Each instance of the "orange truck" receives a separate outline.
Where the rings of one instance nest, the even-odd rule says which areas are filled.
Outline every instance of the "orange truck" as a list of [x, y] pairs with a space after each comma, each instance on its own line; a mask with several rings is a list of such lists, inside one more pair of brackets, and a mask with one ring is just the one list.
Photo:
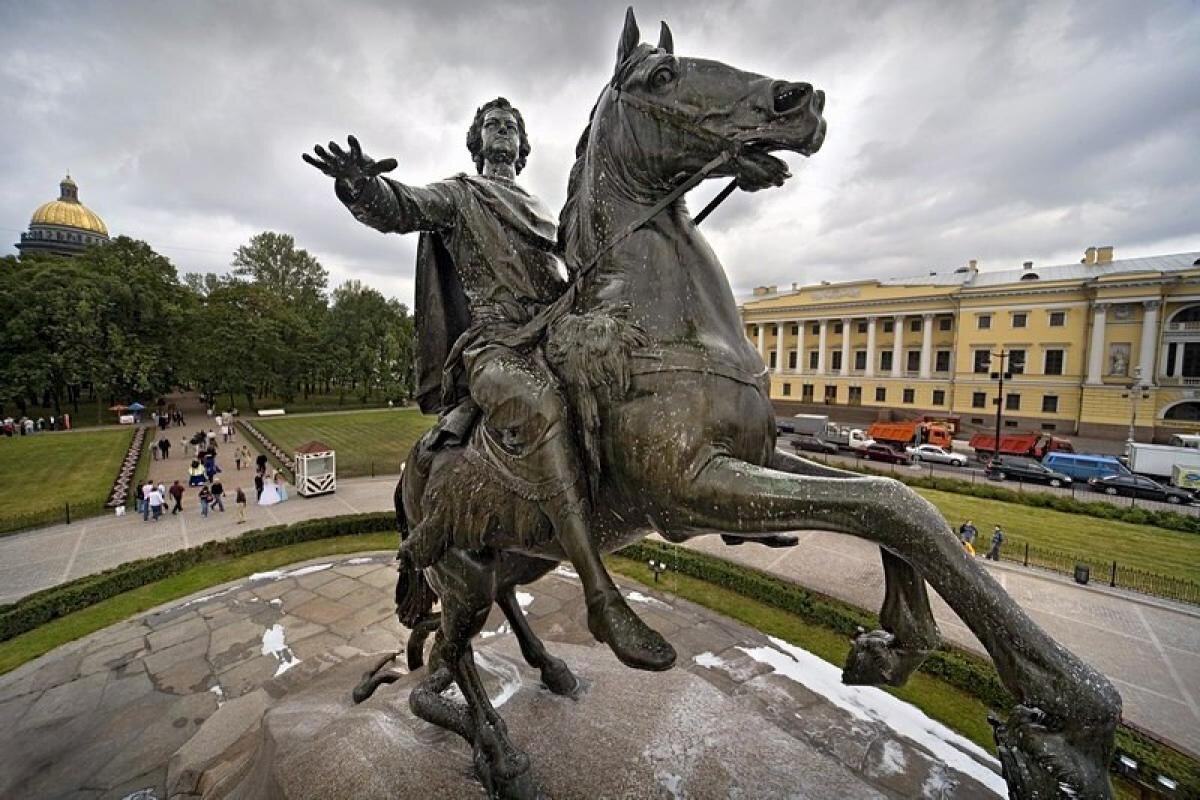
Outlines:
[[931, 444], [948, 449], [951, 445], [952, 437], [950, 429], [944, 423], [915, 420], [901, 422], [879, 422], [872, 424], [868, 431], [868, 436], [875, 441], [898, 446], [906, 446], [924, 444]]
[[[1074, 452], [1073, 445], [1067, 440], [1046, 434], [1032, 433], [1001, 434], [999, 451], [999, 455], [1018, 456], [1040, 460], [1052, 451]], [[979, 433], [970, 438], [969, 444], [980, 458], [990, 458], [996, 451], [996, 440], [993, 434]]]

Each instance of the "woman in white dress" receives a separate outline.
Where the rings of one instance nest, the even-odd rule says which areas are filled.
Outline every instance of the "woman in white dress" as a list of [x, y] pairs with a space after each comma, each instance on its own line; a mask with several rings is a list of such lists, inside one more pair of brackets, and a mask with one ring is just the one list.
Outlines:
[[263, 491], [258, 500], [258, 505], [263, 506], [268, 506], [281, 503], [280, 493], [274, 481], [264, 481]]
[[278, 494], [280, 503], [288, 499], [288, 495], [286, 485], [286, 480], [283, 474], [284, 473], [276, 472], [274, 476], [274, 486]]

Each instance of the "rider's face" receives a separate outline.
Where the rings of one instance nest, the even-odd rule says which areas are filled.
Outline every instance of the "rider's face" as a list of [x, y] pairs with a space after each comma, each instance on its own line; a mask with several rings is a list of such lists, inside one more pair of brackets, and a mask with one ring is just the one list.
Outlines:
[[514, 115], [506, 109], [494, 108], [485, 113], [481, 134], [485, 161], [511, 163], [516, 160], [519, 149], [519, 129]]

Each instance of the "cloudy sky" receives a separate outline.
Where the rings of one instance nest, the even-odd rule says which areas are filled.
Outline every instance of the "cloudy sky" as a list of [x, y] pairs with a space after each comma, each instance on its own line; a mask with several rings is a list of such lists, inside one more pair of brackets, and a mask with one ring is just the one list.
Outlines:
[[[472, 168], [463, 140], [473, 111], [483, 101], [504, 94], [523, 110], [534, 150], [521, 181], [553, 209], [561, 207], [576, 138], [612, 66], [626, 2], [566, 0], [336, 2], [156, 0], [88, 3], [0, 0], [0, 237], [15, 242], [36, 205], [57, 196], [57, 182], [69, 168], [84, 200], [116, 232], [144, 239], [184, 271], [226, 271], [234, 248], [262, 229], [289, 232], [330, 270], [333, 284], [354, 277], [410, 303], [416, 237], [383, 236], [356, 223], [334, 198], [330, 181], [299, 159], [314, 144], [356, 133], [369, 155], [398, 157], [400, 179], [421, 184]], [[921, 274], [978, 259], [984, 268], [1077, 261], [1086, 245], [1115, 244], [1118, 258], [1200, 249], [1200, 3], [1176, 2], [824, 2], [783, 0], [656, 2], [635, 5], [645, 39], [656, 40], [658, 19], [672, 25], [677, 54], [708, 57], [780, 79], [810, 81], [827, 92], [828, 135], [823, 150], [811, 159], [789, 156], [795, 177], [780, 189], [734, 196], [703, 226], [739, 293], [756, 285]], [[689, 199], [695, 211], [720, 187], [710, 182]]]

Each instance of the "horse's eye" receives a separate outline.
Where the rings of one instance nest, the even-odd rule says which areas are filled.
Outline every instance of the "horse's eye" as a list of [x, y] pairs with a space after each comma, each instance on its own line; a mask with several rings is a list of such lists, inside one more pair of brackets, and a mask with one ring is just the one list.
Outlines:
[[651, 74], [649, 81], [650, 87], [654, 89], [662, 89], [669, 85], [676, 78], [673, 70], [668, 67], [661, 67]]

